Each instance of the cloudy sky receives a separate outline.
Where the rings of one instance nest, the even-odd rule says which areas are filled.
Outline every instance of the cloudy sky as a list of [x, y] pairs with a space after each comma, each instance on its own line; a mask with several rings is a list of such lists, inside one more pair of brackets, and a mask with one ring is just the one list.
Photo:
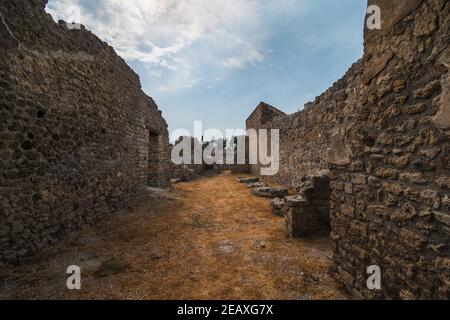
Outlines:
[[201, 120], [205, 128], [236, 129], [245, 127], [245, 120], [260, 101], [264, 101], [290, 114], [303, 108], [304, 103], [313, 99], [343, 75], [350, 65], [362, 55], [363, 24], [367, 0], [125, 0], [50, 0], [46, 10], [56, 19], [80, 22], [115, 48], [118, 52], [140, 76], [144, 91], [155, 99], [169, 124], [169, 129], [185, 128], [192, 131], [194, 121]]

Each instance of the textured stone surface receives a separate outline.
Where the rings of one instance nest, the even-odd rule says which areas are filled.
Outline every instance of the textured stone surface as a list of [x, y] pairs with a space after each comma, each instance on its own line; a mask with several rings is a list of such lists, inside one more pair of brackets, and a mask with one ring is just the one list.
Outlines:
[[250, 191], [255, 195], [260, 197], [269, 198], [282, 198], [288, 195], [288, 193], [289, 193], [287, 188], [283, 188], [265, 187], [256, 187], [258, 188], [254, 188]]
[[372, 59], [362, 75], [362, 79], [363, 83], [367, 84], [375, 77], [381, 72], [383, 71], [389, 62], [393, 57], [393, 53], [391, 52], [383, 52], [380, 56], [372, 57]]
[[0, 1], [0, 138], [0, 259], [14, 261], [62, 238], [66, 234], [86, 223], [91, 223], [120, 208], [148, 186], [167, 186], [169, 182], [169, 149], [167, 125], [153, 100], [142, 92], [138, 77], [110, 47], [86, 30], [68, 30], [65, 24], [57, 24], [44, 12], [45, 1]]
[[320, 176], [308, 176], [304, 177], [301, 185], [298, 190], [299, 192], [297, 196], [285, 198], [285, 207], [288, 211], [285, 224], [286, 234], [291, 237], [305, 237], [327, 235], [330, 233], [330, 193], [331, 195], [330, 178], [326, 175]]
[[305, 200], [301, 195], [296, 195], [294, 196], [288, 196], [284, 198], [285, 205], [289, 208], [293, 208], [298, 207], [302, 205], [302, 203], [306, 202], [306, 198]]
[[[355, 132], [346, 138], [353, 153], [352, 163], [345, 168], [332, 167], [333, 186], [344, 183], [344, 190], [333, 187], [331, 199], [332, 234], [335, 248], [334, 259], [344, 272], [337, 274], [337, 278], [351, 290], [367, 297], [402, 298], [449, 298], [449, 270], [443, 271], [435, 264], [440, 258], [449, 256], [448, 240], [449, 232], [445, 222], [450, 215], [448, 207], [444, 208], [442, 200], [449, 191], [444, 182], [450, 177], [447, 154], [449, 146], [448, 136], [441, 129], [446, 127], [446, 117], [442, 112], [445, 108], [446, 81], [441, 81], [448, 71], [438, 65], [439, 54], [448, 46], [449, 22], [449, 3], [445, 1], [426, 1], [411, 11], [410, 5], [398, 11], [412, 16], [392, 28], [399, 31], [394, 34], [386, 33], [376, 41], [366, 42], [366, 52], [376, 55], [392, 50], [394, 56], [386, 67], [365, 87], [355, 83], [347, 84], [356, 88], [358, 96], [350, 96], [346, 104], [362, 105], [354, 121], [349, 121], [347, 127], [355, 127]], [[369, 292], [364, 283], [366, 267], [372, 264], [379, 265], [383, 271], [383, 289], [379, 292]], [[437, 17], [439, 23], [436, 27], [430, 26]], [[439, 176], [444, 184], [435, 183]], [[371, 62], [363, 57], [362, 64]], [[365, 178], [358, 178], [358, 184], [354, 184], [356, 176]], [[352, 189], [345, 187], [352, 182]]]
[[448, 75], [442, 78], [442, 93], [440, 99], [439, 105], [439, 109], [436, 115], [433, 119], [433, 123], [439, 128], [444, 129], [450, 129], [450, 74], [446, 74]]
[[[280, 129], [280, 169], [277, 175], [263, 179], [295, 187], [302, 185], [305, 176], [329, 169], [332, 190], [330, 198], [331, 236], [333, 241], [336, 277], [349, 291], [368, 298], [450, 298], [450, 269], [446, 263], [450, 254], [448, 243], [450, 232], [448, 225], [450, 191], [450, 144], [448, 130], [448, 48], [450, 29], [450, 2], [443, 0], [406, 1], [379, 1], [388, 29], [371, 38], [366, 38], [364, 56], [349, 69], [346, 75], [299, 113], [275, 118], [261, 127]], [[286, 205], [290, 207], [287, 223], [287, 232], [293, 234], [308, 222], [304, 220], [310, 211], [306, 210], [308, 200], [301, 196], [285, 198]], [[328, 162], [335, 127], [341, 128], [341, 141], [351, 155], [350, 159], [336, 164]], [[367, 291], [367, 266], [379, 265], [383, 273], [383, 286], [381, 291]], [[379, 65], [374, 65], [375, 57], [382, 57], [389, 51], [393, 57], [383, 59]]]
[[[247, 128], [280, 128], [280, 170], [277, 175], [265, 179], [298, 188], [301, 195], [285, 198], [285, 204], [289, 209], [285, 227], [291, 236], [315, 235], [321, 225], [312, 213], [330, 214], [336, 277], [350, 291], [369, 298], [450, 298], [449, 237], [450, 144], [448, 132], [448, 53], [450, 18], [450, 3], [445, 0], [369, 1], [381, 5], [384, 24], [383, 31], [366, 34], [365, 55], [349, 69], [345, 76], [301, 111], [291, 116], [262, 103], [247, 121]], [[44, 1], [0, 1], [0, 24], [0, 202], [0, 251], [2, 259], [16, 260], [53, 242], [85, 223], [93, 223], [99, 218], [123, 206], [147, 185], [166, 185], [169, 178], [167, 127], [154, 102], [141, 91], [138, 78], [112, 49], [85, 30], [68, 30], [64, 24], [56, 25], [44, 11]], [[320, 172], [327, 174], [332, 179], [329, 199], [315, 198], [320, 189], [306, 186], [304, 178]], [[381, 291], [368, 291], [366, 285], [367, 267], [374, 264], [381, 266], [383, 283]], [[346, 161], [328, 161], [336, 127], [340, 128], [340, 142], [347, 150], [336, 158]], [[224, 243], [222, 249], [229, 252], [232, 244]]]
[[336, 133], [332, 134], [331, 138], [330, 139], [330, 151], [328, 161], [333, 164], [338, 165], [347, 165], [351, 162], [350, 153], [343, 143], [342, 141], [342, 137], [339, 130]]
[[272, 212], [273, 214], [281, 216], [285, 216], [288, 212], [288, 209], [286, 205], [284, 200], [280, 198], [276, 198], [271, 202]]
[[251, 184], [260, 182], [260, 179], [256, 177], [247, 177], [243, 178], [238, 178], [238, 182], [245, 184]]
[[263, 182], [254, 182], [256, 183], [252, 183], [246, 184], [246, 187], [251, 189], [255, 188], [268, 187], [268, 184]]
[[[365, 25], [365, 42], [370, 41], [374, 38], [382, 35], [391, 31], [394, 26], [404, 18], [418, 8], [419, 6], [424, 0], [394, 0], [396, 1], [388, 0], [368, 0], [368, 6], [372, 5], [376, 5], [380, 7], [381, 11], [382, 25], [380, 30], [369, 30]], [[433, 19], [431, 15], [426, 18]]]

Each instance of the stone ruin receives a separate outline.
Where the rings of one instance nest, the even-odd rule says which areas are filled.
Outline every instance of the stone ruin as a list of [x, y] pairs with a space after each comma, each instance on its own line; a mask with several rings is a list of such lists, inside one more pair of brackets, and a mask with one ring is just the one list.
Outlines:
[[115, 52], [112, 48], [84, 28], [69, 30], [65, 23], [56, 24], [45, 11], [46, 0], [17, 0], [13, 1], [0, 1], [0, 145], [0, 260], [14, 261], [38, 250], [62, 238], [67, 233], [86, 223], [94, 223], [100, 218], [123, 207], [148, 186], [167, 187], [170, 182], [169, 143], [167, 125], [154, 101], [143, 93], [138, 77]]
[[195, 164], [194, 150], [197, 146], [201, 148], [201, 144], [197, 138], [184, 136], [178, 138], [174, 145], [171, 146], [171, 151], [177, 145], [187, 140], [191, 147], [191, 152], [190, 159], [187, 163], [175, 164], [171, 161], [171, 172], [172, 182], [176, 183], [179, 182], [188, 182], [193, 180], [199, 175], [205, 171], [205, 165], [202, 160], [202, 164]]
[[[335, 276], [348, 290], [357, 296], [369, 298], [395, 298], [450, 299], [450, 190], [450, 77], [449, 68], [450, 2], [443, 0], [370, 0], [369, 5], [376, 4], [382, 9], [382, 30], [365, 30], [365, 45], [364, 56], [352, 66], [344, 76], [313, 102], [306, 105], [303, 111], [288, 115], [262, 102], [247, 120], [247, 129], [280, 129], [280, 170], [276, 176], [260, 177], [265, 182], [282, 184], [299, 189], [307, 182], [308, 187], [296, 196], [273, 200], [272, 206], [275, 213], [286, 215], [287, 234], [302, 237], [320, 234], [331, 225], [331, 238], [334, 246]], [[373, 265], [381, 267], [383, 287], [382, 291], [371, 291], [366, 288], [367, 268]], [[248, 173], [259, 175], [259, 165], [249, 165]], [[330, 188], [325, 186], [330, 179]]]
[[203, 173], [207, 171], [218, 173], [222, 172], [224, 170], [231, 170], [232, 166], [224, 164], [214, 164], [210, 165], [206, 163], [205, 159], [202, 156], [202, 159], [196, 163], [195, 158], [195, 151], [197, 148], [198, 152], [204, 153], [203, 152], [204, 147], [206, 147], [205, 142], [200, 142], [198, 138], [193, 137], [189, 136], [183, 136], [179, 137], [175, 144], [170, 146], [171, 154], [173, 150], [175, 153], [179, 151], [180, 154], [177, 156], [183, 157], [184, 148], [181, 150], [174, 150], [175, 147], [181, 143], [187, 143], [190, 147], [190, 154], [189, 158], [186, 162], [182, 161], [182, 163], [175, 163], [171, 161], [171, 171], [172, 183], [185, 182], [189, 182], [199, 177]]
[[251, 189], [251, 193], [256, 196], [260, 197], [273, 199], [271, 205], [273, 214], [285, 217], [286, 233], [288, 237], [300, 238], [307, 237], [315, 237], [330, 234], [330, 198], [331, 194], [330, 179], [327, 172], [320, 175], [303, 177], [301, 185], [296, 187], [296, 195], [289, 197], [289, 189], [281, 187], [274, 187], [265, 182], [261, 182], [258, 177], [237, 178], [239, 182], [244, 184]]
[[247, 188], [251, 189], [251, 193], [258, 197], [274, 199], [278, 198], [282, 198], [288, 196], [289, 192], [288, 188], [278, 187], [274, 187], [270, 186], [266, 183], [260, 181], [259, 178], [253, 177], [248, 177], [246, 178], [238, 178], [238, 182], [244, 184]]
[[[288, 115], [262, 102], [247, 121], [247, 128], [280, 129], [280, 169], [277, 175], [260, 180], [297, 188], [298, 195], [276, 199], [272, 206], [287, 217], [287, 230], [293, 236], [314, 236], [331, 228], [335, 267], [332, 274], [353, 294], [367, 298], [450, 298], [450, 237], [450, 127], [449, 68], [450, 2], [443, 0], [368, 0], [382, 8], [382, 30], [365, 30], [365, 55], [349, 69], [345, 76], [300, 112]], [[170, 148], [166, 123], [153, 100], [142, 92], [139, 78], [111, 48], [85, 29], [69, 29], [65, 23], [56, 24], [44, 10], [47, 0], [0, 1], [0, 203], [0, 261], [15, 261], [56, 241], [69, 232], [121, 208], [148, 186], [167, 187], [171, 180]], [[382, 273], [382, 291], [369, 291], [366, 286], [367, 268], [372, 265], [380, 266]], [[259, 173], [258, 166], [248, 164], [233, 168], [237, 172]]]
[[283, 206], [286, 213], [285, 225], [287, 235], [294, 238], [330, 235], [330, 197], [331, 193], [330, 180], [327, 175], [304, 177], [302, 186], [298, 188], [298, 194], [294, 196], [286, 197]]

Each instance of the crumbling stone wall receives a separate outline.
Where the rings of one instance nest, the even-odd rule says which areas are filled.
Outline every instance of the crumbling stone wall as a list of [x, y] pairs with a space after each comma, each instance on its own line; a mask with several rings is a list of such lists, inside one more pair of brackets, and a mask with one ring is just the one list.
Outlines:
[[[346, 102], [349, 93], [352, 89], [348, 89], [348, 84], [361, 67], [357, 62], [347, 74], [313, 102], [306, 104], [304, 110], [291, 115], [279, 115], [259, 126], [247, 124], [247, 128], [280, 129], [280, 167], [277, 175], [264, 177], [265, 180], [296, 187], [302, 184], [302, 180], [305, 176], [321, 174], [325, 170], [329, 169], [328, 160], [331, 137], [338, 123], [350, 122], [357, 116]], [[258, 175], [260, 171], [251, 173]]]
[[92, 223], [101, 217], [120, 208], [148, 185], [167, 186], [170, 180], [169, 147], [167, 125], [153, 100], [143, 93], [138, 77], [110, 47], [87, 30], [69, 30], [64, 23], [56, 24], [45, 12], [46, 1], [41, 0], [0, 1], [0, 204], [0, 260], [12, 261], [31, 253], [56, 240], [85, 223]]
[[[264, 178], [293, 186], [300, 185], [302, 177], [329, 168], [332, 191], [330, 204], [336, 278], [355, 294], [365, 297], [406, 298], [449, 298], [450, 274], [449, 242], [450, 228], [450, 179], [449, 142], [450, 128], [449, 69], [450, 2], [443, 0], [370, 0], [369, 4], [379, 5], [382, 13], [382, 30], [365, 31], [365, 52], [363, 57], [349, 69], [345, 76], [301, 112], [285, 117], [279, 117], [267, 123], [263, 127], [280, 129], [280, 171], [276, 176]], [[382, 291], [369, 291], [366, 285], [367, 268], [372, 265], [380, 266], [382, 273]]]
[[315, 176], [308, 176], [303, 179], [304, 180], [298, 191], [297, 195], [284, 198], [283, 206], [286, 213], [285, 226], [285, 230], [288, 237], [301, 238], [315, 237], [322, 236], [326, 236], [330, 234], [330, 196], [331, 192], [330, 183], [330, 178], [326, 175], [319, 175]]
[[[342, 122], [332, 141], [331, 163], [333, 184], [332, 202], [332, 238], [335, 246], [334, 257], [337, 267], [337, 278], [356, 293], [369, 297], [408, 298], [450, 298], [450, 287], [449, 230], [450, 225], [449, 198], [450, 165], [449, 158], [449, 138], [450, 130], [448, 89], [450, 3], [444, 0], [412, 1], [389, 1], [373, 0], [368, 3], [380, 5], [384, 15], [382, 31], [366, 31], [365, 54], [360, 64], [362, 68], [352, 76], [354, 81], [347, 85], [349, 93], [346, 104], [357, 117], [351, 122]], [[368, 292], [365, 282], [368, 276], [366, 270], [369, 265], [380, 265], [382, 273], [382, 291]]]

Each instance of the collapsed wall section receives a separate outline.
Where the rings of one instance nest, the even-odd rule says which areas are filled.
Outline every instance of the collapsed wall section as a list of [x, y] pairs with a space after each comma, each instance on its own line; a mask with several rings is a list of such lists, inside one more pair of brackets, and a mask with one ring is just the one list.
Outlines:
[[169, 149], [167, 125], [153, 100], [143, 93], [138, 77], [110, 47], [87, 30], [69, 30], [64, 22], [56, 24], [45, 11], [46, 1], [0, 1], [0, 169], [0, 260], [14, 261], [63, 237], [66, 233], [122, 207], [148, 185], [165, 186], [169, 185]]

